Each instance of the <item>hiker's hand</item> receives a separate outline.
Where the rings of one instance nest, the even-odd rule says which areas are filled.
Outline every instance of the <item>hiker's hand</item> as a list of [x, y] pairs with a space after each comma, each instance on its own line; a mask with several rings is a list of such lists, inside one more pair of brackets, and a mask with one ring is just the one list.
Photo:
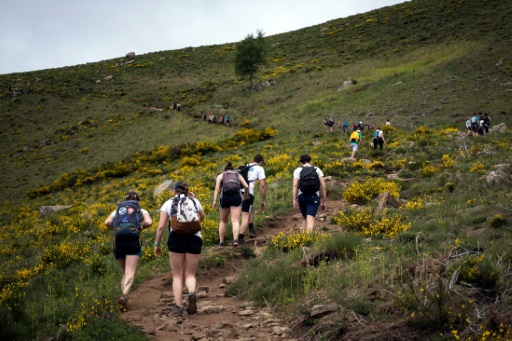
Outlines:
[[195, 198], [196, 197], [194, 193], [192, 192], [188, 192], [188, 194], [191, 198]]
[[293, 205], [295, 209], [298, 209], [299, 208], [298, 201], [295, 199], [294, 198]]
[[212, 204], [212, 208], [215, 209], [217, 206], [217, 202], [215, 202]]
[[324, 211], [326, 210], [326, 204], [324, 203], [323, 202], [320, 206], [321, 210]]
[[264, 202], [261, 202], [261, 209], [264, 210], [266, 206], [266, 202], [262, 201]]
[[160, 246], [155, 246], [154, 249], [154, 253], [157, 258], [160, 258], [162, 253], [161, 250]]

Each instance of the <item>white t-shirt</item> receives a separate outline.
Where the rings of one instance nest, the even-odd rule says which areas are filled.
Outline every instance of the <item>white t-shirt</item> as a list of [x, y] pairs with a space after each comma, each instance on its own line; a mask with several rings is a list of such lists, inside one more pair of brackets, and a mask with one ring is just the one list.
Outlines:
[[[324, 177], [324, 175], [321, 169], [317, 167], [313, 166], [303, 166], [303, 167], [299, 167], [294, 170], [293, 177], [295, 179], [300, 179], [300, 173], [302, 169], [304, 167], [315, 167], [316, 169], [316, 171], [319, 177]], [[298, 187], [298, 195], [300, 195], [302, 193]], [[317, 195], [321, 196], [318, 190]]]
[[[165, 202], [162, 206], [160, 210], [161, 211], [163, 211], [167, 213], [169, 220], [171, 217], [171, 209], [173, 201], [176, 197], [173, 197]], [[194, 200], [198, 210], [198, 212], [202, 212], [202, 208], [201, 204], [197, 199], [193, 198], [190, 199]], [[202, 238], [200, 232], [198, 232], [194, 234]], [[170, 230], [172, 231], [172, 227]]]
[[[248, 173], [248, 178], [249, 184], [248, 182], [249, 188], [249, 193], [253, 195], [254, 195], [254, 191], [255, 185], [256, 180], [261, 180], [266, 179], [265, 173], [264, 169], [260, 166], [256, 164], [250, 166]], [[242, 194], [245, 190], [246, 189], [242, 189]]]

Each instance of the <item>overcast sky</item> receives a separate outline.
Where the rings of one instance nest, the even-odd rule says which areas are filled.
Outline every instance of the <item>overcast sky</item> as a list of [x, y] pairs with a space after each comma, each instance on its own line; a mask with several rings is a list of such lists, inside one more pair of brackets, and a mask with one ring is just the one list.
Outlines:
[[291, 31], [383, 7], [405, 2], [405, 0], [194, 0], [31, 0], [13, 1], [1, 0], [0, 22], [4, 28], [0, 43], [0, 74], [29, 71], [77, 65], [119, 57], [133, 51], [139, 54], [184, 48], [237, 42], [260, 29], [268, 36]]

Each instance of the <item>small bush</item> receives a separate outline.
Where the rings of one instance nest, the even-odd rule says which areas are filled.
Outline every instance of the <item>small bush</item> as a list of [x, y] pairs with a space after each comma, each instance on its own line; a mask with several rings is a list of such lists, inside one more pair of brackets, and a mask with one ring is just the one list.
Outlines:
[[463, 283], [489, 290], [497, 291], [501, 280], [501, 272], [491, 260], [482, 253], [469, 256], [469, 257], [453, 264], [447, 270], [447, 274], [450, 276], [454, 275], [456, 278], [456, 283], [461, 284]]
[[489, 225], [494, 228], [499, 228], [506, 225], [507, 223], [507, 221], [505, 217], [501, 214], [496, 214], [496, 215], [489, 219]]

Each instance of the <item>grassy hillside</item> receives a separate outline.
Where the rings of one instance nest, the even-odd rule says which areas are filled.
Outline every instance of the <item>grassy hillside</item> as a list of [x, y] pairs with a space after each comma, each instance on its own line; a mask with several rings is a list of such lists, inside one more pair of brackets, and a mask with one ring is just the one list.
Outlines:
[[[211, 202], [214, 177], [229, 160], [240, 164], [260, 152], [265, 155], [269, 190], [269, 216], [289, 210], [290, 180], [300, 154], [310, 152], [318, 165], [339, 184], [329, 188], [329, 197], [373, 209], [373, 202], [351, 198], [337, 180], [358, 184], [362, 193], [374, 187], [370, 179], [385, 179], [391, 172], [411, 181], [397, 182], [403, 205], [390, 210], [392, 224], [376, 232], [369, 227], [382, 225], [382, 217], [366, 216], [366, 230], [356, 229], [357, 213], [332, 220], [346, 231], [338, 237], [343, 245], [328, 246], [320, 241], [313, 247], [355, 250], [332, 267], [295, 270], [297, 257], [292, 244], [279, 264], [270, 260], [284, 248], [278, 239], [261, 268], [250, 269], [247, 277], [282, 266], [294, 269], [292, 282], [306, 283], [302, 288], [287, 288], [290, 298], [264, 291], [265, 300], [296, 313], [309, 309], [299, 305], [297, 297], [312, 295], [312, 302], [332, 301], [376, 323], [399, 316], [418, 335], [463, 335], [477, 339], [486, 332], [510, 336], [510, 329], [498, 327], [510, 322], [510, 214], [512, 207], [509, 182], [491, 188], [482, 177], [500, 163], [510, 163], [510, 133], [471, 138], [464, 135], [464, 122], [472, 112], [488, 111], [494, 124], [503, 122], [510, 126], [512, 7], [505, 1], [435, 1], [417, 0], [269, 37], [268, 64], [258, 73], [259, 83], [270, 82], [249, 93], [248, 82], [234, 76], [235, 44], [190, 48], [139, 55], [132, 64], [122, 58], [57, 69], [0, 76], [1, 172], [2, 223], [5, 231], [1, 238], [0, 315], [9, 326], [2, 331], [6, 337], [47, 338], [63, 334], [80, 339], [100, 323], [93, 318], [113, 309], [111, 297], [119, 275], [110, 253], [110, 237], [101, 224], [126, 189], [137, 188], [153, 218], [166, 198], [152, 196], [153, 189], [165, 179], [187, 178], [203, 203]], [[389, 118], [396, 130], [387, 132], [388, 145], [383, 153], [363, 149], [358, 157], [370, 160], [370, 164], [341, 162], [348, 154], [344, 135], [322, 135], [323, 119], [331, 112], [337, 123], [345, 118], [381, 126]], [[154, 230], [147, 231], [140, 281], [152, 271], [167, 271], [167, 260], [154, 260], [150, 252]], [[475, 316], [454, 299], [464, 286], [475, 290], [463, 293], [487, 314]], [[203, 123], [198, 114], [204, 110], [212, 114], [232, 116], [232, 127]], [[209, 209], [205, 235], [206, 245], [215, 244], [218, 215]], [[70, 210], [40, 219], [37, 209], [44, 205], [72, 205]], [[368, 298], [373, 290], [384, 290], [393, 294], [379, 302]], [[233, 291], [261, 300], [261, 292], [245, 292], [243, 283]], [[412, 283], [434, 296], [421, 300], [421, 294], [409, 288]], [[9, 85], [23, 91], [14, 101], [6, 90]], [[335, 270], [354, 271], [354, 276], [343, 281]], [[336, 294], [326, 289], [324, 283], [341, 283]], [[299, 325], [306, 330], [318, 322], [305, 318]], [[181, 113], [169, 110], [175, 100], [183, 105]], [[435, 307], [428, 303], [439, 294], [445, 299]], [[472, 333], [464, 318], [483, 329]], [[93, 306], [82, 303], [95, 302], [99, 294], [109, 298]], [[361, 234], [371, 236], [368, 244], [357, 239]], [[380, 303], [394, 306], [390, 314]], [[249, 287], [270, 287], [263, 282]], [[33, 304], [43, 298], [45, 306]], [[415, 269], [411, 278], [406, 269]], [[346, 80], [352, 85], [341, 89]]]

